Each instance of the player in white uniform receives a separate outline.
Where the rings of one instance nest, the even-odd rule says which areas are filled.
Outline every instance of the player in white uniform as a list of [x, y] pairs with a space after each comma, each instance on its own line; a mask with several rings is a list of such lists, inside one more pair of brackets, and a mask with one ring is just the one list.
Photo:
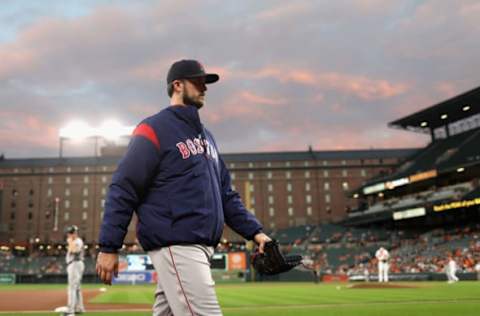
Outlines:
[[67, 236], [68, 247], [66, 259], [68, 278], [68, 309], [66, 314], [69, 315], [77, 314], [85, 312], [81, 290], [81, 282], [85, 266], [84, 265], [84, 244], [82, 240], [78, 235], [78, 227], [72, 224], [67, 230], [68, 238]]
[[452, 256], [449, 256], [448, 258], [448, 262], [445, 268], [446, 276], [447, 274], [448, 283], [452, 283], [457, 282], [459, 281], [458, 277], [455, 275], [457, 270], [457, 265], [455, 261]]
[[383, 247], [380, 247], [376, 252], [375, 257], [377, 258], [378, 262], [378, 282], [387, 282], [389, 281], [389, 277], [388, 275], [389, 271], [389, 267], [388, 260], [390, 256], [388, 251]]
[[480, 280], [480, 261], [478, 262], [477, 263], [474, 268], [477, 273], [477, 280]]

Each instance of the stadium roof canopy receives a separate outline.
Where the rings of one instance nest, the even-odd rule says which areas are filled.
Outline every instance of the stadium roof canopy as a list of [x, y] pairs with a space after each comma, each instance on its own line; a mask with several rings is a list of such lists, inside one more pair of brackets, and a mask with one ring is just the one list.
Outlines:
[[476, 114], [480, 113], [480, 87], [476, 88], [420, 111], [389, 123], [390, 127], [405, 129], [418, 132], [426, 133], [430, 133], [432, 129], [440, 127], [452, 122], [458, 121]]

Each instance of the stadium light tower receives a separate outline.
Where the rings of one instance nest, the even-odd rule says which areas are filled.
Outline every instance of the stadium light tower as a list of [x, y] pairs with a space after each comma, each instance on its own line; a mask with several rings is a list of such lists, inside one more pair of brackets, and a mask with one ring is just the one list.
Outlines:
[[63, 147], [64, 141], [69, 139], [74, 140], [80, 141], [89, 137], [93, 135], [91, 127], [86, 123], [82, 121], [73, 121], [63, 128], [60, 129], [59, 134], [59, 157], [62, 158], [63, 156]]
[[104, 121], [102, 125], [96, 130], [96, 134], [101, 137], [105, 139], [113, 141], [117, 140], [121, 137], [128, 136], [133, 132], [134, 126], [125, 126], [121, 125], [118, 121], [111, 119]]
[[98, 143], [99, 139], [103, 139], [113, 141], [120, 139], [122, 137], [129, 136], [133, 132], [134, 126], [124, 126], [115, 120], [111, 119], [106, 121], [98, 128], [90, 127], [87, 123], [80, 121], [73, 121], [65, 127], [60, 129], [59, 134], [59, 158], [63, 157], [64, 140], [73, 140], [80, 141], [91, 138], [94, 139], [95, 149], [95, 157], [97, 157], [98, 149]]

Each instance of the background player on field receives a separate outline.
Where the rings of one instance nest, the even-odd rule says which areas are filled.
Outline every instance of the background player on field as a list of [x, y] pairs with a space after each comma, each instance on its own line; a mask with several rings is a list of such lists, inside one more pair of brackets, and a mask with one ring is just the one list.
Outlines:
[[68, 245], [66, 257], [68, 280], [68, 305], [67, 314], [81, 313], [85, 312], [81, 290], [81, 282], [83, 274], [85, 268], [84, 263], [84, 244], [82, 240], [78, 235], [78, 227], [74, 225], [67, 228], [67, 241]]
[[474, 268], [477, 274], [477, 280], [480, 280], [480, 261], [478, 261], [475, 266]]
[[445, 270], [447, 277], [448, 283], [452, 283], [457, 282], [459, 281], [458, 277], [455, 275], [457, 270], [457, 265], [452, 255], [449, 255], [447, 264], [445, 268]]
[[376, 252], [375, 257], [377, 258], [378, 262], [378, 282], [387, 282], [389, 281], [389, 277], [388, 275], [389, 271], [389, 267], [388, 260], [390, 256], [388, 251], [383, 247], [380, 247]]

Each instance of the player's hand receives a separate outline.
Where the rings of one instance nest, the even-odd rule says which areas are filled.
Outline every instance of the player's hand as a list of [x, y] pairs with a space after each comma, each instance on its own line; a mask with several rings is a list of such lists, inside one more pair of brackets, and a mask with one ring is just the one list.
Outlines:
[[267, 234], [261, 233], [259, 233], [254, 236], [254, 240], [259, 246], [259, 251], [260, 253], [264, 253], [264, 249], [265, 243], [271, 241], [271, 238], [266, 235]]
[[102, 282], [106, 284], [111, 285], [113, 276], [118, 277], [118, 254], [114, 253], [105, 253], [101, 252], [98, 254], [96, 266], [96, 271]]

